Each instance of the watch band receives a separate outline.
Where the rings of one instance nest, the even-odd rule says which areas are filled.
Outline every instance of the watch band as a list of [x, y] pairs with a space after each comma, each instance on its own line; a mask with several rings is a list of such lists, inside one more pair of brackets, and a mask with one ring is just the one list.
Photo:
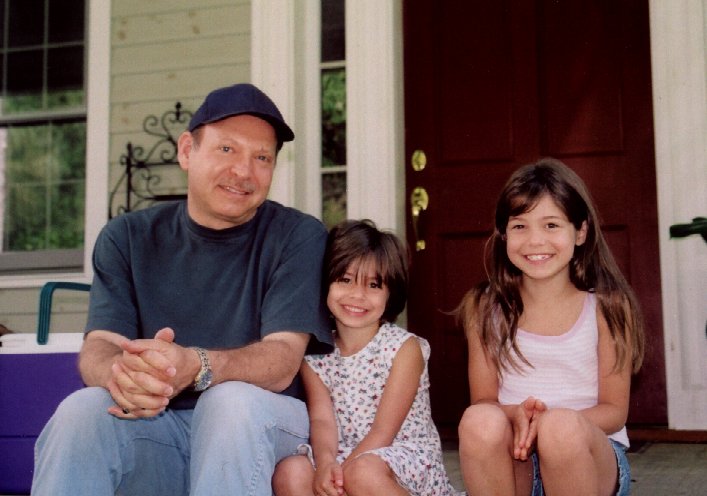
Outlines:
[[193, 390], [198, 392], [206, 390], [211, 384], [213, 376], [207, 351], [205, 349], [198, 347], [192, 347], [197, 353], [201, 363], [201, 367], [194, 380]]

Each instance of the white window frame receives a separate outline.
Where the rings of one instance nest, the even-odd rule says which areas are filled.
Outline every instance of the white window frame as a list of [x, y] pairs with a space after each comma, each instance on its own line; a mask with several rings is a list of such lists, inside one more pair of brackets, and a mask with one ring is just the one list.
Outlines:
[[40, 287], [49, 280], [56, 280], [82, 282], [91, 282], [92, 276], [91, 256], [96, 237], [107, 220], [109, 157], [109, 117], [110, 47], [110, 0], [88, 0], [87, 31], [86, 112], [86, 182], [83, 267], [81, 271], [69, 272], [51, 272], [0, 276], [0, 288]]
[[[390, 229], [404, 237], [404, 176], [404, 147], [402, 21], [402, 0], [357, 0], [346, 2], [347, 158], [347, 217], [352, 218], [370, 218], [383, 228]], [[254, 0], [252, 4], [251, 80], [275, 100], [286, 119], [293, 123], [297, 139], [281, 151], [270, 197], [321, 218], [320, 55], [320, 0], [296, 0], [284, 3], [278, 0]]]

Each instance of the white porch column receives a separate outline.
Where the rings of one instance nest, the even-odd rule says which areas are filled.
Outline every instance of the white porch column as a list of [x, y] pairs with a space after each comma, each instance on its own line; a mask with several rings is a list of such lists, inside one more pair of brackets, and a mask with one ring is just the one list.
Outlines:
[[707, 337], [704, 332], [707, 319], [707, 245], [701, 237], [693, 236], [683, 239], [669, 239], [669, 226], [678, 223], [686, 223], [696, 216], [707, 216], [707, 38], [707, 0], [650, 0], [650, 18], [654, 103], [656, 159], [660, 239], [662, 291], [667, 381], [669, 427], [675, 429], [707, 429]]
[[405, 186], [402, 24], [402, 5], [400, 0], [358, 0], [346, 2], [347, 125], [347, 197], [348, 215], [352, 218], [371, 218], [382, 228], [392, 229], [404, 238], [405, 233], [404, 198]]
[[[296, 141], [300, 135], [294, 125], [295, 110], [295, 2], [276, 0], [254, 0], [251, 5], [251, 82], [260, 88], [275, 102], [287, 123], [294, 128]], [[274, 200], [289, 206], [295, 206], [294, 155], [295, 144], [287, 143], [279, 153], [276, 169], [269, 197]]]

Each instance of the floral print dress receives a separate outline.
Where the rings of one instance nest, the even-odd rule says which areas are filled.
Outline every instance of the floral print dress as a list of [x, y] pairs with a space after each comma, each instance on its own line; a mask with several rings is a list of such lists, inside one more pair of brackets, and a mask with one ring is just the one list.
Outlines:
[[307, 363], [320, 378], [329, 390], [334, 407], [338, 432], [339, 444], [337, 460], [341, 464], [368, 433], [374, 420], [380, 400], [396, 354], [406, 340], [412, 338], [418, 339], [425, 362], [425, 368], [421, 376], [416, 396], [409, 412], [391, 446], [376, 449], [369, 451], [383, 459], [395, 473], [399, 484], [414, 496], [443, 496], [460, 494], [451, 486], [444, 467], [439, 435], [431, 417], [427, 363], [430, 355], [430, 347], [427, 341], [393, 324], [385, 323], [376, 335], [362, 350], [351, 356], [341, 356], [338, 346], [332, 354], [305, 356]]

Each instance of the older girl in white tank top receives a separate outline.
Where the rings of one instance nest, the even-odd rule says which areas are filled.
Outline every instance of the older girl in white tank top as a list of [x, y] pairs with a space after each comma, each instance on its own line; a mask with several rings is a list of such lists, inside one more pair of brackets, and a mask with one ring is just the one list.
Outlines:
[[459, 426], [461, 468], [469, 494], [537, 495], [542, 494], [629, 495], [630, 473], [624, 450], [629, 446], [624, 425], [627, 419], [631, 371], [638, 371], [643, 357], [643, 325], [636, 298], [617, 267], [598, 226], [598, 218], [586, 187], [578, 176], [558, 160], [545, 159], [517, 170], [505, 185], [496, 208], [495, 231], [489, 241], [489, 281], [469, 291], [458, 310], [468, 338], [470, 383], [472, 404], [466, 411]]

